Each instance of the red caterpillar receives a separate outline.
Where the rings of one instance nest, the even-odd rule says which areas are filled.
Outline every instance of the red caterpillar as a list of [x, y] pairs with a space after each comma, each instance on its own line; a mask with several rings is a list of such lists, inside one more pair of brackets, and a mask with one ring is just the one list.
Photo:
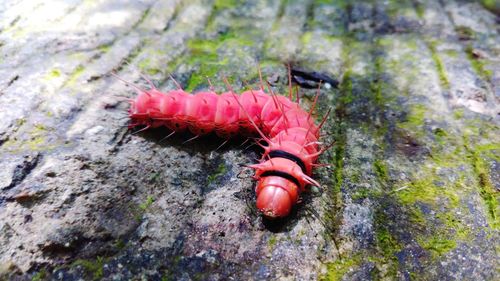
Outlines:
[[261, 163], [248, 166], [256, 170], [254, 178], [258, 181], [256, 188], [257, 201], [256, 206], [267, 218], [278, 218], [287, 216], [298, 200], [300, 192], [304, 191], [308, 184], [319, 186], [317, 182], [310, 177], [315, 162], [320, 154], [324, 152], [327, 148], [320, 149], [318, 140], [320, 127], [326, 119], [326, 115], [319, 126], [315, 125], [311, 115], [317, 100], [317, 94], [310, 112], [304, 111], [297, 102], [291, 101], [291, 84], [290, 88], [290, 98], [275, 95], [271, 89], [271, 94], [265, 93], [261, 81], [261, 89], [246, 91], [237, 96], [226, 81], [229, 91], [218, 95], [212, 90], [207, 92], [199, 92], [193, 95], [183, 91], [177, 82], [178, 89], [163, 93], [157, 90], [151, 82], [146, 79], [151, 86], [151, 90], [143, 90], [137, 87], [138, 95], [131, 103], [129, 114], [131, 121], [130, 127], [142, 125], [146, 128], [165, 126], [176, 132], [188, 129], [195, 137], [213, 132], [222, 138], [228, 139], [237, 134], [249, 135], [257, 133], [267, 142], [267, 146], [262, 145], [264, 152]]

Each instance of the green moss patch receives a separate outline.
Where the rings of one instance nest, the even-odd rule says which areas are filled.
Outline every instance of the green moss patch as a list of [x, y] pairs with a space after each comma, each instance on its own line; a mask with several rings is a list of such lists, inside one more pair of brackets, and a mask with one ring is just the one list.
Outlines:
[[140, 71], [149, 75], [155, 75], [161, 72], [161, 70], [153, 65], [152, 63], [152, 59], [150, 58], [144, 58], [146, 59], [142, 59], [138, 64]]
[[97, 48], [100, 52], [105, 53], [109, 52], [109, 51], [111, 48], [111, 44], [104, 44], [102, 45], [101, 45]]
[[431, 53], [431, 56], [434, 62], [442, 85], [447, 89], [449, 88], [449, 80], [447, 75], [445, 69], [444, 65], [436, 49], [437, 42], [431, 41], [426, 43]]
[[139, 205], [139, 207], [142, 211], [146, 211], [154, 202], [155, 201], [153, 197], [152, 196], [148, 196], [145, 202]]
[[385, 212], [386, 207], [384, 202], [375, 212], [374, 217], [375, 239], [376, 244], [377, 254], [370, 257], [372, 259], [379, 265], [385, 267], [387, 271], [383, 274], [391, 278], [395, 277], [397, 272], [398, 262], [396, 255], [399, 252], [403, 249], [403, 246], [391, 232], [389, 229], [388, 223], [390, 220]]
[[76, 67], [76, 68], [71, 74], [66, 82], [66, 85], [71, 86], [75, 85], [75, 84], [77, 80], [83, 73], [85, 69], [84, 66], [80, 65]]
[[49, 81], [55, 79], [60, 79], [60, 78], [62, 75], [61, 70], [57, 68], [53, 68], [44, 75], [43, 79]]
[[477, 149], [473, 149], [466, 143], [466, 149], [470, 152], [469, 158], [477, 178], [479, 188], [479, 192], [482, 199], [486, 206], [487, 211], [488, 215], [488, 221], [492, 228], [497, 229], [500, 227], [500, 204], [499, 206], [500, 195], [493, 185], [490, 178], [489, 171], [487, 164], [485, 160], [482, 156], [483, 152], [488, 152], [492, 150], [500, 151], [500, 144], [493, 144], [481, 147], [484, 150]]
[[104, 273], [104, 269], [105, 259], [102, 257], [98, 257], [94, 260], [88, 260], [80, 259], [73, 262], [71, 266], [73, 267], [80, 266], [84, 269], [86, 274], [92, 278], [94, 280], [98, 280], [102, 278]]
[[497, 0], [481, 0], [480, 2], [484, 7], [497, 15], [500, 15], [500, 2]]
[[434, 205], [439, 204], [438, 198], [446, 198], [450, 207], [457, 207], [459, 202], [459, 198], [455, 191], [451, 186], [446, 186], [440, 187], [436, 186], [435, 180], [431, 177], [430, 177], [410, 182], [405, 189], [401, 189], [401, 190], [395, 193], [402, 203], [406, 205], [412, 205], [418, 201], [429, 204]]
[[216, 179], [223, 175], [227, 172], [227, 168], [224, 162], [221, 162], [217, 168], [214, 173], [208, 176], [207, 179], [208, 184], [209, 184], [213, 183]]
[[[59, 146], [54, 141], [46, 139], [50, 136], [49, 133], [55, 129], [41, 124], [34, 124], [32, 128], [26, 131], [18, 137], [9, 138], [2, 146], [10, 151], [14, 151], [29, 150], [34, 151], [51, 150]], [[21, 119], [20, 124], [24, 124], [26, 121], [23, 119]]]
[[453, 240], [443, 238], [439, 237], [431, 237], [430, 239], [422, 241], [419, 244], [425, 249], [431, 252], [434, 258], [436, 258], [448, 252], [456, 247], [456, 242]]
[[273, 249], [276, 244], [278, 241], [278, 240], [275, 234], [271, 234], [271, 235], [268, 240], [268, 247], [271, 249]]
[[470, 28], [466, 26], [457, 26], [456, 25], [455, 30], [457, 33], [457, 34], [461, 40], [469, 40], [474, 39], [475, 35], [476, 35], [474, 31]]
[[411, 108], [410, 114], [407, 116], [407, 120], [406, 123], [416, 127], [423, 126], [425, 121], [424, 118], [425, 118], [425, 114], [427, 110], [425, 106], [423, 105], [418, 104]]
[[399, 128], [403, 128], [405, 132], [406, 130], [408, 136], [410, 135], [417, 140], [426, 136], [426, 132], [424, 128], [427, 110], [426, 106], [421, 104], [416, 104], [410, 108], [406, 116], [406, 120], [403, 122], [397, 124]]
[[460, 217], [455, 214], [451, 212], [444, 212], [436, 214], [436, 218], [440, 220], [440, 221], [445, 227], [449, 231], [449, 235], [453, 237], [458, 240], [466, 241], [471, 235], [472, 231], [464, 222], [460, 220]]
[[46, 280], [47, 278], [47, 273], [45, 269], [41, 269], [41, 270], [32, 276], [31, 280], [34, 281], [39, 281]]
[[236, 0], [216, 0], [214, 3], [214, 9], [218, 10], [221, 9], [227, 9], [232, 8], [240, 4], [242, 4], [242, 1]]
[[456, 109], [455, 111], [454, 109], [453, 115], [455, 119], [462, 119], [464, 115], [464, 110], [462, 109]]
[[466, 53], [470, 63], [475, 72], [482, 78], [487, 81], [491, 81], [492, 79], [493, 72], [490, 70], [486, 68], [487, 62], [484, 58], [479, 57], [475, 52], [472, 46], [469, 45], [466, 49]]
[[376, 159], [373, 164], [373, 168], [379, 180], [384, 183], [389, 179], [388, 170], [387, 166], [386, 165], [383, 160], [377, 159]]
[[61, 76], [61, 73], [59, 69], [53, 69], [49, 72], [49, 76], [53, 78], [57, 78]]
[[383, 229], [379, 229], [376, 233], [376, 238], [377, 244], [379, 248], [383, 253], [385, 257], [395, 258], [394, 254], [398, 252], [402, 249], [402, 247], [398, 241], [394, 238], [386, 228], [381, 228]]
[[361, 257], [359, 255], [346, 259], [339, 259], [334, 262], [327, 264], [327, 273], [319, 278], [319, 280], [327, 281], [331, 281], [342, 280], [342, 277], [351, 269], [353, 269], [358, 266], [361, 262]]
[[229, 58], [226, 56], [219, 56], [219, 51], [223, 48], [229, 48], [238, 54], [238, 52], [243, 52], [242, 47], [253, 45], [253, 41], [243, 35], [237, 35], [233, 32], [229, 32], [211, 40], [202, 40], [196, 39], [188, 42], [188, 46], [191, 54], [187, 61], [189, 65], [197, 66], [196, 71], [192, 73], [186, 88], [187, 91], [192, 91], [193, 89], [201, 84], [207, 84], [207, 78], [213, 78], [229, 65]]

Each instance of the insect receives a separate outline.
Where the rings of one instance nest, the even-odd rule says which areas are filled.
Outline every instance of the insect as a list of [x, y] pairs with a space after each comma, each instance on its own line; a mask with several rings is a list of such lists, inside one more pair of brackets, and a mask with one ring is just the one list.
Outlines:
[[[145, 90], [133, 85], [139, 94], [130, 103], [129, 115], [130, 121], [129, 128], [144, 126], [143, 130], [156, 127], [165, 126], [172, 130], [172, 134], [176, 132], [188, 130], [194, 135], [193, 139], [212, 132], [226, 140], [238, 134], [260, 136], [261, 140], [256, 142], [265, 150], [260, 163], [246, 166], [255, 170], [254, 178], [257, 182], [256, 189], [256, 206], [266, 218], [285, 218], [299, 199], [300, 193], [304, 191], [308, 185], [320, 186], [318, 182], [310, 177], [318, 156], [331, 146], [320, 148], [319, 136], [321, 128], [330, 112], [327, 113], [320, 124], [316, 125], [312, 116], [319, 94], [319, 87], [310, 110], [306, 111], [300, 107], [298, 93], [297, 100], [293, 102], [290, 74], [289, 70], [289, 97], [276, 95], [268, 84], [269, 94], [264, 89], [261, 73], [259, 68], [260, 90], [249, 90], [237, 95], [225, 78], [228, 91], [219, 95], [214, 92], [212, 85], [210, 90], [191, 94], [184, 91], [176, 81], [177, 89], [164, 93], [159, 91], [150, 80], [143, 76], [149, 83], [151, 89]], [[265, 141], [265, 146], [260, 142]]]

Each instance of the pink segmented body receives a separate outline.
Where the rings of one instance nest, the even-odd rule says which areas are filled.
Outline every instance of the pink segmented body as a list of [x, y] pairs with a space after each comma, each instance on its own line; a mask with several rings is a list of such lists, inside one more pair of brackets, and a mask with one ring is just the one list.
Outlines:
[[256, 188], [257, 207], [266, 217], [273, 218], [286, 217], [298, 200], [300, 194], [309, 184], [320, 186], [317, 182], [310, 177], [314, 165], [319, 155], [325, 150], [319, 148], [318, 142], [320, 126], [315, 124], [310, 112], [303, 110], [298, 103], [293, 101], [289, 98], [266, 93], [262, 89], [246, 91], [238, 95], [231, 91], [218, 95], [212, 91], [190, 94], [180, 89], [162, 93], [153, 87], [149, 90], [142, 90], [138, 88], [139, 94], [131, 103], [129, 114], [131, 121], [130, 127], [140, 126], [155, 127], [165, 126], [174, 131], [188, 130], [197, 136], [215, 132], [219, 137], [227, 139], [241, 133], [246, 136], [259, 134], [267, 143], [264, 147], [264, 153], [260, 163], [248, 166], [256, 170], [254, 178], [258, 181]]

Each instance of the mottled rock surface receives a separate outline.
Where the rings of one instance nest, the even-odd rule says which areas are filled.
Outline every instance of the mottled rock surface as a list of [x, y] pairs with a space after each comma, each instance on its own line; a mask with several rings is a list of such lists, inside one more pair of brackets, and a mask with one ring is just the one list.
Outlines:
[[[499, 280], [500, 105], [500, 45], [498, 8], [493, 1], [429, 0], [379, 1], [320, 1], [154, 0], [133, 1], [101, 0], [89, 1], [69, 0], [47, 1], [9, 0], [0, 2], [0, 279], [16, 280], [275, 280]], [[138, 71], [151, 78], [161, 90], [175, 89], [170, 73], [189, 91], [208, 89], [207, 75], [218, 92], [226, 90], [221, 78], [227, 76], [237, 91], [249, 84], [258, 87], [258, 63], [277, 92], [287, 93], [286, 62], [305, 70], [320, 72], [340, 81], [338, 88], [325, 84], [321, 90], [318, 121], [330, 106], [334, 110], [324, 127], [325, 143], [335, 140], [337, 144], [319, 159], [333, 166], [316, 170], [314, 177], [323, 185], [323, 190], [308, 193], [287, 221], [265, 222], [255, 210], [251, 172], [239, 165], [258, 160], [260, 151], [235, 141], [216, 151], [222, 140], [210, 136], [183, 144], [190, 136], [184, 133], [162, 141], [169, 132], [162, 128], [134, 134], [127, 130], [127, 99], [135, 96], [134, 90], [110, 75], [113, 71], [126, 80], [147, 88]], [[316, 89], [301, 89], [302, 103], [307, 109]]]

